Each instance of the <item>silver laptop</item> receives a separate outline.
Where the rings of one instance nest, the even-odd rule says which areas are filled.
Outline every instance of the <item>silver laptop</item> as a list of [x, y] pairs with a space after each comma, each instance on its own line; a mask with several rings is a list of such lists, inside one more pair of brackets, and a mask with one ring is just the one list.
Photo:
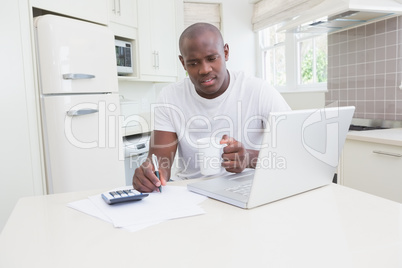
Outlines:
[[330, 184], [335, 174], [339, 159], [354, 112], [355, 107], [336, 107], [311, 110], [299, 110], [283, 112], [272, 112], [269, 117], [258, 159], [256, 170], [246, 171], [241, 173], [208, 179], [188, 184], [187, 188], [191, 191], [243, 208], [252, 208]]

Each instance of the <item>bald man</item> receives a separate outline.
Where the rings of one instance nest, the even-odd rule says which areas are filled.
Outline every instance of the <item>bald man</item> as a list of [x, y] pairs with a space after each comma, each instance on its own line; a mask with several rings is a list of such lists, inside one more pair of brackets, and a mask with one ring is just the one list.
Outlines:
[[[158, 187], [166, 184], [171, 175], [171, 167], [177, 150], [178, 154], [178, 169], [181, 175], [188, 178], [201, 176], [199, 172], [199, 157], [197, 150], [196, 141], [201, 138], [210, 137], [221, 137], [220, 143], [228, 145], [224, 147], [222, 167], [228, 172], [238, 173], [247, 168], [255, 168], [264, 130], [268, 116], [271, 111], [281, 111], [290, 110], [288, 105], [279, 93], [264, 80], [248, 76], [241, 72], [230, 72], [226, 67], [226, 62], [229, 58], [229, 45], [224, 43], [221, 33], [215, 26], [205, 23], [196, 23], [184, 30], [180, 37], [179, 44], [180, 51], [179, 60], [189, 76], [182, 81], [169, 85], [162, 89], [155, 107], [155, 125], [152, 133], [148, 158], [140, 167], [136, 169], [133, 178], [133, 187], [142, 192], [158, 191]], [[151, 158], [153, 153], [159, 158], [159, 166], [160, 180], [155, 176]]]

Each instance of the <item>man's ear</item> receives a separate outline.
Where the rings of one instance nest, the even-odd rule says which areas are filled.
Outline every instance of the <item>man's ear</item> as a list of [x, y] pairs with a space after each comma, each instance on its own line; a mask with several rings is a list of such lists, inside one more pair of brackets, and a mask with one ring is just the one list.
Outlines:
[[228, 44], [225, 44], [224, 47], [225, 61], [228, 61], [229, 57], [229, 48]]
[[179, 54], [179, 59], [184, 69], [185, 71], [186, 69], [184, 61], [184, 58], [180, 55]]

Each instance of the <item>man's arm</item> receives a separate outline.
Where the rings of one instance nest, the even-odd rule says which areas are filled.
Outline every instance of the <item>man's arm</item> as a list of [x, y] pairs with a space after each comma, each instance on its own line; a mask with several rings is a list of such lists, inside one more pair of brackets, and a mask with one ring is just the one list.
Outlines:
[[[147, 159], [140, 167], [136, 169], [133, 178], [133, 187], [137, 190], [141, 192], [151, 192], [157, 189], [161, 185], [166, 185], [166, 183], [170, 178], [170, 172], [177, 148], [177, 144], [178, 142], [176, 133], [172, 132], [160, 131], [153, 131], [150, 141], [150, 148], [149, 153]], [[154, 173], [154, 169], [151, 158], [153, 153], [158, 157], [159, 164], [160, 182]]]

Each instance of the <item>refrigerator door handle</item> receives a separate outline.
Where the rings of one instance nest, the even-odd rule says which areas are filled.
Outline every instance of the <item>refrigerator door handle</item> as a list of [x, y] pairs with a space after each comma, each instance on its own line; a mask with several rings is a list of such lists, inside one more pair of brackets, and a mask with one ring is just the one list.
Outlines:
[[99, 110], [97, 109], [80, 109], [78, 110], [71, 110], [67, 111], [67, 115], [72, 117], [73, 116], [78, 116], [90, 114], [99, 112]]
[[95, 78], [95, 75], [87, 74], [70, 73], [66, 74], [63, 74], [63, 79], [68, 80], [87, 79]]

